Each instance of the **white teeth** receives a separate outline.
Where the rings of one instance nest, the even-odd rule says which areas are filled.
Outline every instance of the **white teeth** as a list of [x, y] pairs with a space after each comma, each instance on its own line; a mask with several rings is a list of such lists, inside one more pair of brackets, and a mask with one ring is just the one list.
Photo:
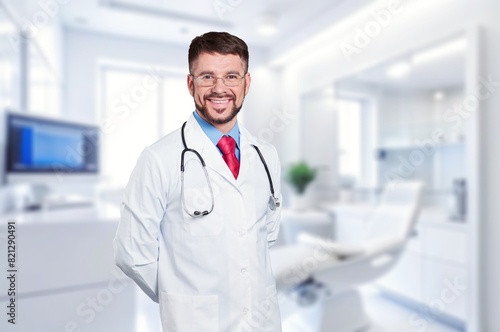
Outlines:
[[214, 103], [219, 104], [227, 103], [229, 101], [227, 100], [212, 100], [214, 99], [210, 100]]

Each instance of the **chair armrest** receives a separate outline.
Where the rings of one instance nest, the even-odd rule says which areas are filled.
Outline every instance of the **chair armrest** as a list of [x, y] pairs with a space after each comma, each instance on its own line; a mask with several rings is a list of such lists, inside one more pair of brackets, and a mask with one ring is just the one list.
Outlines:
[[298, 244], [314, 248], [320, 248], [329, 254], [337, 256], [339, 258], [343, 259], [355, 256], [363, 255], [367, 251], [366, 247], [362, 245], [350, 244], [342, 244], [338, 243], [305, 233], [303, 233], [298, 236]]

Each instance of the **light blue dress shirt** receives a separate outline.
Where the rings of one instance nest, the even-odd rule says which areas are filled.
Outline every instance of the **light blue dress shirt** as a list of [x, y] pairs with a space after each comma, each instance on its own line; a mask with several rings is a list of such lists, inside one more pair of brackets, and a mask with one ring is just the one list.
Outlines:
[[[216, 128], [211, 124], [206, 121], [194, 110], [194, 116], [200, 126], [204, 132], [209, 138], [213, 143], [216, 146], [224, 134]], [[238, 123], [237, 121], [235, 125], [226, 136], [231, 136], [236, 142], [236, 149], [235, 154], [239, 161], [240, 159], [240, 147], [239, 149], [240, 141], [240, 133]], [[222, 154], [219, 149], [220, 154]]]

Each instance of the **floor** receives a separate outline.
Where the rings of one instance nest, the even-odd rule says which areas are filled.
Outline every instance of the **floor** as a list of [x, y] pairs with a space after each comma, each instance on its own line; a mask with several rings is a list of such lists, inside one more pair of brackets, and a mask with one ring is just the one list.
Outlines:
[[[425, 317], [381, 295], [374, 289], [370, 287], [366, 287], [362, 291], [366, 311], [372, 321], [371, 326], [362, 332], [460, 332], [458, 330], [443, 324], [429, 317]], [[280, 297], [280, 309], [282, 313], [283, 332], [318, 332], [321, 312], [321, 307], [319, 303], [306, 306], [299, 306], [293, 301], [285, 297]], [[141, 294], [136, 327], [136, 332], [161, 332], [161, 326], [159, 320], [158, 307], [144, 295]], [[331, 332], [337, 332], [333, 327]]]
[[[371, 320], [371, 326], [362, 332], [457, 332], [462, 331], [446, 325], [430, 317], [426, 317], [381, 295], [378, 291], [370, 287], [366, 287], [362, 291], [365, 309]], [[321, 306], [318, 304], [308, 307], [303, 308], [299, 307], [294, 303], [287, 303], [287, 300], [280, 301], [280, 307], [282, 314], [283, 332], [318, 332], [321, 316]], [[337, 332], [332, 326], [331, 331]]]

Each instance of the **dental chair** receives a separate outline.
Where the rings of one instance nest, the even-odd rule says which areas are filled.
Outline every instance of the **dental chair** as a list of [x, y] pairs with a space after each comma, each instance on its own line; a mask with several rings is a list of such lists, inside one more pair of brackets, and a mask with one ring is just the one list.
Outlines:
[[420, 211], [423, 184], [419, 182], [400, 182], [386, 187], [381, 201], [370, 218], [362, 242], [350, 244], [343, 244], [303, 233], [299, 236], [297, 244], [287, 245], [272, 249], [270, 253], [273, 271], [279, 293], [294, 297], [299, 303], [310, 304], [321, 300], [323, 309], [321, 324], [321, 331], [348, 332], [366, 330], [370, 325], [370, 320], [364, 310], [361, 296], [357, 287], [363, 284], [372, 282], [390, 270], [398, 260], [411, 236]]

